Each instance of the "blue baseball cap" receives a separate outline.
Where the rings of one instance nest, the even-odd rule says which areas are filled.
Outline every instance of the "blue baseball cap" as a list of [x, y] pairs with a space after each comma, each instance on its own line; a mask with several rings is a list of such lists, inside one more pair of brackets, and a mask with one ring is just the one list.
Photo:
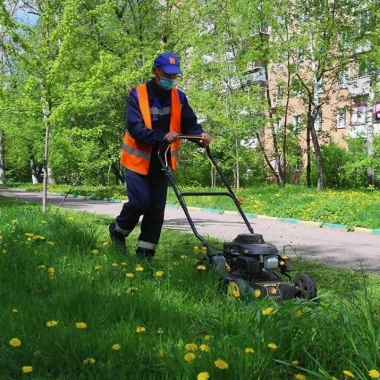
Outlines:
[[154, 67], [160, 68], [167, 74], [182, 74], [182, 72], [180, 68], [180, 62], [179, 57], [172, 53], [162, 53], [156, 57], [153, 64]]

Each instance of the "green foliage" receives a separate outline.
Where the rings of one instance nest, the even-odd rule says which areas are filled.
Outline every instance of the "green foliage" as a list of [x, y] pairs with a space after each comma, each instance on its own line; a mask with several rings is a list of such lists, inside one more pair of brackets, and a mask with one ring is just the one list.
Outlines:
[[[197, 275], [196, 264], [200, 256], [194, 256], [193, 248], [198, 242], [193, 235], [164, 230], [155, 261], [150, 265], [138, 262], [133, 254], [137, 233], [133, 233], [128, 240], [129, 255], [122, 256], [108, 245], [108, 219], [90, 214], [50, 210], [43, 216], [35, 206], [0, 197], [1, 206], [0, 221], [0, 280], [2, 311], [0, 318], [1, 349], [0, 370], [4, 378], [20, 378], [30, 365], [32, 378], [118, 379], [195, 379], [200, 372], [208, 372], [212, 379], [293, 379], [298, 375], [319, 379], [340, 378], [344, 371], [350, 371], [357, 378], [368, 379], [368, 371], [378, 369], [379, 323], [379, 278], [348, 270], [329, 269], [309, 261], [293, 260], [293, 273], [308, 272], [317, 280], [320, 298], [314, 301], [295, 300], [279, 303], [267, 300], [246, 301], [229, 300], [221, 287], [218, 275], [209, 269]], [[216, 368], [216, 360], [225, 369]]]

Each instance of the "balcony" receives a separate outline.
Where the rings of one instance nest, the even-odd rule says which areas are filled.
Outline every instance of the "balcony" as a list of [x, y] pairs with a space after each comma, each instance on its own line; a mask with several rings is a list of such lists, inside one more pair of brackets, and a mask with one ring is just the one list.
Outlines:
[[242, 79], [242, 83], [244, 86], [249, 85], [255, 84], [266, 83], [267, 81], [265, 70], [263, 67], [256, 67], [254, 68], [249, 70], [250, 72], [245, 75]]
[[371, 79], [369, 75], [366, 76], [358, 77], [352, 79], [347, 82], [347, 87], [350, 94], [350, 96], [355, 97], [363, 95], [370, 94], [369, 93], [371, 89]]

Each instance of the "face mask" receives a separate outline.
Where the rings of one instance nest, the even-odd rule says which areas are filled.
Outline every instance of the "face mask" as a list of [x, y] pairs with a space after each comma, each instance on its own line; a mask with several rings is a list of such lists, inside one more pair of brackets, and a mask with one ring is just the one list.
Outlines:
[[173, 88], [175, 85], [175, 80], [173, 79], [166, 78], [162, 77], [158, 74], [160, 78], [159, 82], [159, 86], [165, 90], [169, 90]]

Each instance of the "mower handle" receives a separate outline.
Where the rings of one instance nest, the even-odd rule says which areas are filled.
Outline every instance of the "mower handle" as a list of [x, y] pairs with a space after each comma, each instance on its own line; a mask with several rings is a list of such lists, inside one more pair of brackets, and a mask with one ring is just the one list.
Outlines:
[[[184, 212], [192, 230], [195, 235], [207, 249], [209, 257], [211, 254], [209, 246], [206, 241], [197, 231], [187, 208], [184, 198], [186, 196], [216, 196], [218, 195], [230, 197], [234, 203], [245, 223], [249, 231], [253, 234], [254, 232], [237, 198], [228, 182], [211, 153], [209, 146], [202, 147], [205, 149], [206, 155], [212, 165], [216, 170], [219, 176], [227, 190], [227, 192], [216, 191], [214, 192], [181, 192], [175, 182], [171, 172], [167, 165], [166, 158], [170, 146], [170, 142], [164, 141], [160, 146], [158, 150], [158, 159], [162, 168], [166, 173], [170, 184]], [[197, 135], [179, 135], [179, 139], [197, 140], [201, 140], [203, 136]]]
[[[161, 144], [158, 151], [159, 156], [163, 153], [165, 152], [166, 153], [170, 145], [170, 144], [168, 141], [164, 140]], [[191, 141], [192, 140], [201, 140], [203, 136], [199, 135], [184, 135], [180, 134], [179, 137], [179, 139], [187, 139]]]

